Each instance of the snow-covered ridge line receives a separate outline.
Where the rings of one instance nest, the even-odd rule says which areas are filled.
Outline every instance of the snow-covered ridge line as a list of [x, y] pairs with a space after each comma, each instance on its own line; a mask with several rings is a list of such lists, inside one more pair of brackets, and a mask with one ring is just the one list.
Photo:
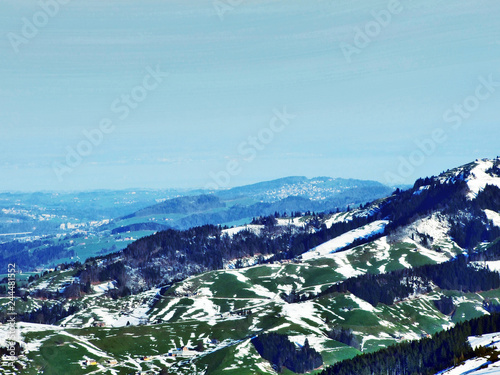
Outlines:
[[495, 164], [493, 160], [481, 160], [476, 162], [476, 166], [471, 170], [470, 175], [467, 179], [467, 184], [470, 190], [467, 196], [468, 199], [473, 199], [488, 185], [492, 185], [496, 186], [500, 188], [500, 177], [494, 176], [487, 173], [488, 170], [494, 167]]

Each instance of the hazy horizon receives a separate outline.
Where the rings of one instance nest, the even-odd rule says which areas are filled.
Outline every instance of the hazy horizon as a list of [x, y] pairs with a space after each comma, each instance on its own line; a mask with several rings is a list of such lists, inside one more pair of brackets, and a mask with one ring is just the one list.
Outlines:
[[381, 181], [373, 180], [349, 178], [325, 176], [315, 176], [311, 177], [303, 176], [282, 176], [284, 177], [279, 177], [269, 180], [258, 180], [245, 184], [227, 187], [221, 187], [217, 190], [211, 190], [205, 187], [165, 187], [163, 188], [130, 186], [132, 187], [114, 189], [112, 188], [100, 188], [57, 190], [10, 190], [0, 190], [0, 194], [10, 193], [14, 194], [47, 193], [63, 194], [70, 193], [83, 193], [88, 192], [111, 191], [159, 191], [164, 190], [166, 191], [171, 190], [181, 192], [185, 192], [206, 191], [204, 192], [214, 191], [214, 192], [236, 188], [249, 186], [261, 183], [271, 182], [289, 178], [304, 177], [310, 180], [314, 180], [316, 178], [326, 178], [346, 180], [367, 181], [377, 182], [390, 187], [409, 187], [414, 184], [402, 184], [388, 185]]
[[29, 3], [7, 0], [0, 3], [0, 124], [3, 136], [0, 141], [0, 191], [69, 191], [227, 187], [233, 187], [290, 176], [349, 178], [378, 181], [387, 184], [412, 184], [417, 178], [436, 174], [479, 158], [492, 158], [498, 155], [500, 86], [500, 3], [491, 0], [479, 1], [383, 1], [351, 0], [327, 1], [269, 0], [237, 2], [222, 0], [181, 1], [177, 0], [121, 1], [45, 0]]

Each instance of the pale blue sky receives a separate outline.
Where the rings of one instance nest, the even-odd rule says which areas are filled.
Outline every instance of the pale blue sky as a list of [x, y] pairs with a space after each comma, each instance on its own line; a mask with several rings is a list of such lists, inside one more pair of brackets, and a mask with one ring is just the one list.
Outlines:
[[[218, 17], [214, 4], [230, 4], [226, 1], [71, 0], [45, 19], [38, 1], [0, 0], [0, 164], [0, 190], [53, 190], [113, 188], [203, 187], [213, 181], [210, 174], [224, 170], [232, 159], [238, 163], [228, 185], [233, 186], [291, 175], [347, 177], [387, 181], [388, 176], [400, 176], [403, 183], [479, 158], [499, 155], [500, 87], [482, 88], [477, 103], [472, 99], [482, 78], [500, 82], [500, 3], [495, 0], [470, 1], [403, 0], [387, 25], [372, 30], [374, 36], [347, 61], [340, 43], [355, 45], [356, 28], [375, 27], [372, 11], [386, 11], [390, 1], [332, 0], [244, 1]], [[134, 90], [138, 94], [149, 67], [169, 73], [124, 120], [118, 117], [125, 112], [112, 111], [112, 103]], [[112, 119], [114, 129], [73, 167], [65, 165], [68, 148], [76, 149], [86, 139], [82, 131], [97, 129], [102, 118]], [[267, 131], [275, 111], [285, 109], [296, 116], [250, 161], [248, 138]], [[430, 139], [435, 128], [443, 129], [447, 138], [408, 171], [400, 174], [401, 158], [407, 160], [417, 148], [414, 141]], [[446, 111], [469, 97], [468, 107], [477, 105], [456, 129], [442, 118]], [[18, 42], [23, 35], [24, 18], [39, 23], [38, 34]]]

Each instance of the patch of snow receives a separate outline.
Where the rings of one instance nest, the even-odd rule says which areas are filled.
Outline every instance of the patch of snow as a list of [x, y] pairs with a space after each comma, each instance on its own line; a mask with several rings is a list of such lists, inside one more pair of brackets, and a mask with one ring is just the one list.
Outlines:
[[[364, 351], [366, 342], [370, 340], [375, 341], [385, 340], [391, 337], [387, 334], [382, 332], [379, 336], [371, 335], [366, 335], [366, 333], [362, 332], [354, 332], [357, 336], [362, 337], [362, 340], [361, 347]], [[378, 345], [381, 347], [385, 347], [387, 345]]]
[[311, 347], [318, 351], [322, 351], [325, 349], [324, 345], [325, 341], [329, 341], [322, 336], [312, 335], [292, 335], [294, 336], [289, 336], [289, 341], [294, 342], [297, 346], [301, 347], [304, 346], [306, 338], [308, 340], [310, 347]]
[[206, 287], [202, 288], [200, 288], [198, 289], [198, 293], [200, 296], [209, 297], [213, 297], [213, 294], [210, 288]]
[[[155, 288], [136, 296], [134, 301], [130, 301], [130, 306], [125, 309], [118, 309], [112, 305], [108, 307], [93, 305], [87, 309], [74, 315], [65, 318], [61, 324], [74, 327], [88, 327], [95, 321], [103, 322], [107, 327], [123, 327], [127, 325], [139, 325], [147, 323], [148, 319], [148, 313], [151, 308], [149, 304], [150, 300], [159, 293], [160, 288]], [[84, 317], [91, 317], [95, 316], [93, 320], [92, 318], [83, 325], [80, 318]]]
[[276, 293], [271, 292], [267, 289], [260, 285], [259, 285], [256, 284], [249, 288], [245, 288], [250, 291], [251, 291], [260, 296], [266, 297], [270, 299], [274, 299], [279, 298], [278, 294]]
[[349, 294], [350, 299], [359, 306], [359, 308], [365, 311], [374, 312], [376, 312], [377, 311], [375, 307], [374, 307], [369, 303], [358, 297], [352, 294]]
[[431, 250], [421, 247], [419, 247], [418, 250], [419, 253], [433, 260], [437, 263], [442, 263], [447, 261], [451, 258], [442, 253], [439, 253], [435, 251]]
[[290, 326], [292, 324], [288, 323], [283, 323], [285, 324], [282, 324], [278, 326], [272, 328], [267, 331], [270, 332], [271, 332], [279, 330], [283, 328], [286, 328]]
[[471, 171], [470, 176], [467, 180], [467, 184], [470, 190], [466, 197], [471, 200], [475, 198], [479, 192], [485, 188], [487, 184], [496, 186], [500, 188], [500, 177], [492, 176], [485, 172], [494, 166], [493, 161], [491, 160], [481, 160], [476, 163], [476, 165]]
[[100, 295], [103, 294], [108, 291], [116, 288], [116, 281], [109, 281], [107, 282], [95, 285], [92, 286], [92, 288], [96, 294]]
[[92, 344], [87, 340], [80, 336], [73, 335], [65, 331], [61, 331], [60, 333], [69, 337], [73, 338], [76, 342], [78, 344], [88, 351], [90, 353], [95, 356], [99, 358], [112, 358], [109, 356], [99, 348]]
[[[373, 256], [375, 261], [379, 262], [382, 261], [386, 261], [391, 258], [390, 257], [390, 252], [391, 246], [389, 245], [387, 237], [385, 236], [373, 242], [377, 249]], [[380, 273], [384, 273], [386, 265], [382, 265], [379, 269]]]
[[249, 356], [251, 347], [251, 340], [249, 339], [240, 344], [236, 348], [235, 358], [246, 358]]
[[495, 226], [500, 227], [500, 214], [496, 212], [491, 210], [485, 209], [484, 211], [489, 221], [490, 220], [491, 220]]
[[227, 229], [222, 230], [222, 234], [225, 234], [231, 237], [240, 232], [246, 230], [254, 233], [258, 235], [259, 235], [262, 230], [264, 227], [264, 225], [259, 225], [249, 224], [247, 225], [239, 226]]
[[450, 227], [450, 225], [446, 217], [438, 213], [434, 213], [427, 217], [417, 220], [405, 228], [405, 232], [409, 238], [413, 234], [424, 234], [432, 237], [435, 242], [440, 241], [448, 241], [449, 239], [448, 234]]
[[500, 272], [500, 260], [496, 260], [498, 261], [483, 261], [473, 262], [473, 264], [479, 266], [486, 267], [486, 266], [492, 271]]
[[287, 294], [291, 293], [294, 288], [294, 285], [290, 284], [285, 284], [287, 285], [279, 285], [278, 284], [277, 289]]
[[424, 185], [426, 186], [422, 186], [417, 190], [412, 194], [414, 195], [420, 195], [424, 190], [428, 190], [430, 189], [430, 185]]
[[365, 273], [366, 270], [359, 269], [355, 269], [352, 265], [350, 261], [348, 260], [347, 255], [351, 252], [343, 252], [335, 253], [333, 257], [338, 266], [334, 271], [342, 274], [346, 278], [354, 277]]
[[305, 227], [306, 223], [307, 222], [303, 221], [301, 217], [297, 217], [295, 218], [278, 218], [277, 220], [277, 224], [280, 226], [286, 226]]
[[106, 326], [111, 327], [124, 327], [128, 325], [138, 325], [144, 322], [148, 318], [146, 313], [150, 310], [149, 306], [142, 306], [135, 309], [131, 312], [126, 314], [121, 315], [121, 314], [112, 312], [107, 309], [100, 307], [93, 307], [91, 311], [93, 314], [97, 315], [99, 321], [102, 321]]
[[256, 363], [256, 365], [262, 373], [263, 374], [267, 374], [272, 373], [270, 374], [275, 374], [275, 372], [268, 361], [264, 361], [266, 362], [260, 362]]
[[442, 253], [422, 247], [421, 245], [414, 241], [408, 238], [404, 240], [406, 241], [405, 242], [412, 244], [416, 246], [417, 250], [420, 254], [425, 256], [434, 261], [437, 263], [442, 263], [447, 261], [451, 259], [451, 256], [447, 253]]
[[480, 346], [489, 347], [497, 349], [500, 349], [500, 332], [495, 332], [497, 333], [486, 334], [478, 336], [472, 336], [468, 337], [468, 340], [472, 348], [475, 349], [479, 347]]
[[166, 314], [163, 318], [164, 321], [168, 321], [175, 315], [176, 311], [175, 309], [171, 311]]
[[226, 269], [233, 269], [231, 270], [237, 269], [236, 264], [237, 266], [237, 262], [241, 263], [241, 266], [246, 268], [249, 267], [254, 266], [259, 264], [259, 260], [262, 258], [265, 260], [272, 258], [273, 256], [272, 254], [268, 254], [264, 255], [260, 254], [258, 254], [251, 257], [248, 256], [246, 257], [235, 259], [225, 262], [224, 261], [223, 268]]
[[[486, 358], [477, 357], [466, 361], [460, 365], [438, 373], [440, 375], [485, 375], [500, 374], [500, 362], [489, 364]], [[495, 349], [500, 349], [500, 331], [495, 333], [487, 334], [476, 336], [470, 336], [468, 340], [472, 348], [475, 349], [481, 346], [494, 348]], [[487, 364], [487, 368], [479, 368]]]
[[495, 363], [488, 365], [488, 367], [484, 369], [478, 370], [470, 373], [467, 375], [492, 375], [496, 374], [496, 375], [500, 374], [500, 364], [499, 362], [495, 362]]
[[327, 256], [352, 243], [356, 240], [369, 237], [376, 234], [383, 232], [389, 221], [385, 220], [379, 220], [366, 225], [343, 234], [316, 247], [301, 255], [303, 260], [308, 260]]
[[475, 358], [466, 361], [460, 365], [453, 368], [448, 369], [435, 375], [457, 375], [474, 374], [478, 374], [473, 370], [476, 370], [488, 362], [488, 360], [484, 358]]
[[242, 272], [235, 270], [226, 270], [225, 273], [230, 274], [235, 276], [239, 282], [244, 283], [246, 283], [250, 281], [250, 278], [242, 274]]
[[[167, 305], [167, 306], [155, 315], [158, 317], [160, 317], [168, 313], [169, 314], [170, 314], [172, 307], [177, 304], [179, 300], [177, 299], [172, 299]], [[166, 317], [163, 319], [168, 320]], [[174, 312], [176, 311], [174, 310], [173, 310]], [[173, 314], [172, 315], [173, 317]]]
[[325, 224], [327, 228], [331, 228], [331, 226], [335, 223], [340, 222], [349, 221], [348, 219], [351, 217], [350, 212], [341, 212], [339, 213], [333, 214], [333, 216], [325, 221], [324, 224]]
[[399, 262], [403, 267], [408, 268], [412, 268], [411, 264], [406, 261], [407, 255], [408, 254], [404, 254], [404, 256], [403, 254], [399, 260]]
[[183, 315], [191, 319], [207, 321], [208, 325], [215, 325], [217, 316], [220, 312], [220, 307], [214, 304], [213, 301], [207, 298], [202, 297], [200, 298], [193, 298], [193, 304], [185, 315]]
[[320, 327], [324, 327], [324, 322], [321, 318], [317, 316], [317, 312], [313, 301], [308, 301], [297, 304], [283, 304], [282, 311], [283, 315], [287, 317], [289, 321], [318, 334], [321, 336], [323, 333], [321, 329], [315, 326], [311, 326], [305, 319], [315, 323]]
[[13, 339], [21, 343], [23, 342], [25, 334], [31, 332], [46, 332], [47, 336], [43, 339], [27, 343], [23, 346], [29, 351], [37, 351], [39, 347], [43, 341], [50, 337], [49, 332], [54, 331], [59, 331], [63, 328], [59, 327], [50, 325], [40, 324], [21, 322], [17, 322], [15, 326], [16, 330], [14, 332], [14, 336], [10, 330], [10, 325], [6, 324], [0, 325], [0, 347], [7, 347], [7, 340]]
[[383, 320], [379, 320], [379, 324], [385, 327], [391, 328], [396, 326], [392, 323], [388, 321]]

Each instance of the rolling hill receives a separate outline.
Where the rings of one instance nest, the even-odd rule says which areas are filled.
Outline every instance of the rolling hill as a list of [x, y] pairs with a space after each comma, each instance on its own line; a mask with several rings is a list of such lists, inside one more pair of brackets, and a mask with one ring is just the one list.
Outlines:
[[[361, 207], [337, 212], [263, 216], [246, 225], [224, 228], [208, 225], [182, 230], [170, 229], [131, 243], [122, 251], [75, 265], [70, 265], [25, 282], [16, 304], [22, 352], [17, 363], [25, 374], [125, 374], [137, 372], [184, 374], [258, 374], [293, 373], [285, 366], [262, 358], [251, 339], [271, 333], [282, 334], [298, 348], [309, 347], [321, 354], [323, 365], [311, 372], [318, 374], [360, 354], [375, 353], [391, 345], [407, 345], [441, 339], [440, 333], [465, 321], [495, 314], [500, 308], [500, 209], [500, 158], [490, 160], [478, 160], [435, 176], [417, 180], [412, 188], [395, 192]], [[429, 359], [435, 372], [444, 371], [448, 375], [466, 373], [456, 366], [475, 370], [484, 365], [494, 372], [496, 357], [490, 354], [487, 361], [459, 357], [451, 344]], [[5, 346], [7, 326], [0, 326], [0, 346]], [[405, 357], [406, 366], [420, 366], [416, 358]], [[404, 374], [400, 363], [390, 368], [393, 374]], [[472, 353], [469, 344], [460, 342], [462, 352]], [[363, 355], [367, 368], [376, 365]], [[473, 347], [480, 340], [470, 340]]]

